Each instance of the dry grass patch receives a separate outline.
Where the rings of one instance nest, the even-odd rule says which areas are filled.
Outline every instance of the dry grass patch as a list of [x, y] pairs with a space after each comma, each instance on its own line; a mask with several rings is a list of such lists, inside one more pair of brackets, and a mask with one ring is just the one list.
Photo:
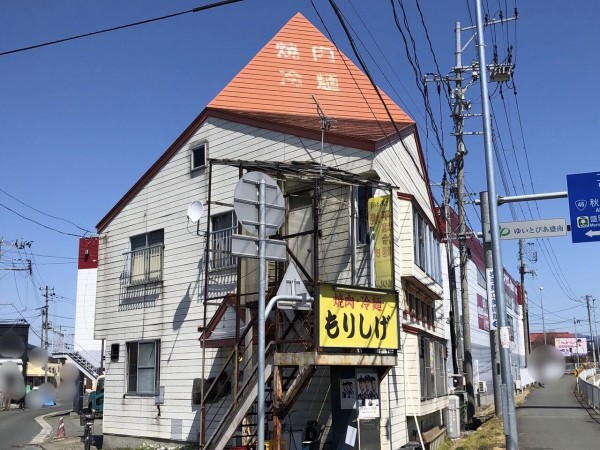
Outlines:
[[[501, 418], [496, 416], [483, 424], [475, 432], [467, 432], [461, 438], [454, 441], [447, 440], [438, 450], [498, 450], [506, 448], [502, 416]], [[515, 402], [518, 407], [525, 399], [530, 390], [525, 390], [524, 392], [517, 394]]]

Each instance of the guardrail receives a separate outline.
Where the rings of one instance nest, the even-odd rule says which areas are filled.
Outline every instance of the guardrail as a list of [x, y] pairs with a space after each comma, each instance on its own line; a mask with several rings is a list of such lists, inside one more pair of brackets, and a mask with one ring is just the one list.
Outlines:
[[[587, 370], [581, 373], [577, 380], [577, 389], [580, 394], [584, 397], [589, 406], [593, 407], [595, 410], [600, 408], [600, 387], [593, 384], [587, 381], [586, 380], [588, 374]], [[590, 375], [594, 374], [590, 369], [589, 374]]]

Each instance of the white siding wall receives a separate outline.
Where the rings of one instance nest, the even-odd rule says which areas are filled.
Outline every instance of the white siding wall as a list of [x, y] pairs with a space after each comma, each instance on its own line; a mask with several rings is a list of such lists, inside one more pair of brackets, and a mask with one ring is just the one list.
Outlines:
[[94, 340], [94, 313], [96, 301], [96, 291], [97, 275], [98, 269], [79, 269], [77, 277], [76, 305], [74, 350], [80, 352], [83, 356], [98, 367], [100, 366], [101, 346], [101, 340]]
[[[192, 383], [201, 373], [201, 356], [196, 328], [202, 321], [204, 269], [203, 260], [204, 238], [195, 234], [195, 225], [187, 223], [186, 208], [193, 200], [207, 200], [208, 170], [190, 175], [189, 146], [185, 145], [121, 211], [101, 234], [100, 246], [95, 338], [107, 340], [106, 349], [113, 343], [121, 343], [120, 361], [107, 363], [106, 413], [104, 419], [104, 433], [187, 440], [196, 437], [198, 424], [198, 407], [191, 404]], [[208, 119], [190, 141], [208, 140], [208, 157], [253, 160], [320, 160], [321, 143], [217, 119]], [[164, 269], [163, 282], [156, 298], [151, 296], [157, 292], [146, 292], [148, 300], [124, 301], [120, 280], [124, 260], [122, 254], [130, 250], [129, 237], [164, 228]], [[328, 262], [322, 266], [323, 280], [348, 282], [350, 278], [348, 262], [350, 251], [348, 229], [348, 207], [341, 189], [324, 191], [323, 201], [325, 220], [332, 224], [324, 223], [324, 238], [321, 243], [322, 255]], [[122, 397], [126, 390], [126, 342], [142, 339], [161, 339], [161, 353], [160, 384], [165, 386], [165, 402], [158, 417], [153, 397]], [[364, 172], [370, 169], [370, 152], [329, 145], [325, 148], [324, 163], [355, 172]], [[231, 202], [238, 173], [237, 168], [214, 166], [212, 182], [212, 201]], [[233, 291], [232, 276], [228, 285], [221, 289], [211, 281], [211, 297]], [[212, 207], [211, 214], [227, 211], [225, 207]], [[207, 351], [207, 360], [212, 361], [216, 356], [216, 351]], [[207, 216], [200, 222], [200, 230], [205, 231]], [[180, 420], [183, 428], [181, 433], [175, 432]], [[216, 308], [209, 307], [209, 318]]]
[[[469, 305], [471, 340], [473, 363], [473, 378], [476, 385], [480, 381], [486, 381], [489, 396], [493, 393], [492, 369], [489, 331], [479, 328], [477, 294], [487, 299], [486, 287], [478, 282], [478, 268], [470, 258], [467, 267], [468, 272], [467, 277], [469, 297]], [[513, 319], [515, 340], [511, 344], [511, 361], [522, 367], [524, 363], [524, 348], [522, 314], [522, 306], [515, 310], [507, 308], [509, 314]], [[450, 308], [450, 302], [448, 280], [448, 270], [445, 245], [442, 251], [442, 271], [444, 282], [444, 305], [445, 315], [448, 316]], [[459, 313], [462, 328], [462, 297], [460, 287], [460, 270], [457, 265], [455, 272], [457, 283], [457, 290]], [[448, 361], [448, 369], [452, 369], [452, 353], [450, 350]], [[448, 327], [444, 330], [450, 347], [450, 331]], [[457, 259], [459, 252], [456, 246], [453, 253]], [[513, 377], [520, 374], [518, 370], [513, 371]], [[488, 316], [488, 307], [484, 308], [484, 314]], [[464, 345], [461, 338], [460, 345]]]
[[323, 190], [322, 203], [321, 201], [322, 214], [320, 222], [322, 234], [319, 240], [319, 251], [321, 263], [319, 273], [320, 281], [328, 283], [351, 284], [351, 262], [353, 246], [350, 241], [350, 216], [348, 207], [350, 191], [348, 187], [336, 186], [325, 186]]
[[390, 448], [390, 440], [392, 449], [396, 449], [407, 443], [406, 418], [407, 412], [405, 399], [406, 395], [404, 387], [405, 382], [404, 363], [400, 354], [397, 366], [393, 367], [383, 379], [380, 384], [381, 400], [381, 448]]
[[373, 163], [373, 169], [378, 173], [382, 180], [398, 187], [399, 192], [412, 194], [417, 202], [424, 211], [431, 224], [435, 223], [433, 207], [429, 198], [429, 188], [420, 163], [421, 161], [417, 151], [417, 146], [415, 135], [411, 133], [405, 135], [400, 142], [395, 143], [390, 147], [378, 152]]
[[[187, 143], [122, 210], [101, 234], [100, 245], [95, 337], [106, 340], [106, 349], [113, 343], [120, 343], [120, 360], [107, 363], [104, 433], [182, 440], [196, 439], [200, 410], [190, 403], [193, 379], [201, 376], [201, 361], [196, 326], [202, 322], [204, 273], [204, 238], [195, 234], [196, 226], [188, 223], [185, 212], [193, 200], [207, 200], [208, 170], [190, 174], [189, 147]], [[189, 142], [208, 140], [208, 158], [275, 161], [306, 160], [320, 161], [321, 142], [296, 137], [209, 117]], [[413, 194], [433, 224], [433, 215], [424, 178], [400, 144], [396, 144], [390, 149], [374, 153], [332, 145], [325, 145], [323, 163], [359, 174], [375, 169], [383, 180], [399, 186], [401, 192]], [[321, 274], [322, 281], [350, 283], [350, 252], [347, 189], [325, 187], [323, 195], [323, 237], [320, 242]], [[129, 237], [158, 229], [165, 229], [164, 273], [162, 286], [156, 292], [145, 292], [136, 300], [124, 300], [120, 280], [124, 262], [122, 254], [130, 250]], [[161, 339], [160, 384], [165, 387], [165, 402], [158, 417], [153, 397], [124, 397], [126, 389], [126, 342], [141, 339]], [[420, 396], [417, 341], [415, 336], [403, 335], [407, 371], [401, 358], [390, 374], [390, 392], [387, 391], [387, 377], [382, 384], [382, 393], [389, 401], [393, 449], [406, 442], [406, 415], [413, 413], [405, 407], [405, 388], [418, 401]], [[395, 225], [394, 244], [396, 281], [407, 275], [415, 276], [431, 286], [429, 277], [415, 269], [412, 244], [412, 204], [394, 197]], [[238, 168], [214, 166], [212, 180], [212, 201], [231, 202]], [[330, 382], [327, 374], [323, 386], [314, 378], [300, 401], [303, 412], [298, 416], [312, 418], [317, 409], [325, 406], [319, 414], [328, 414], [328, 395], [322, 388]], [[211, 273], [211, 297], [221, 296], [234, 289], [232, 275], [217, 277]], [[208, 376], [215, 376], [225, 351], [207, 350]], [[382, 400], [382, 436], [388, 439], [387, 417], [388, 403]], [[415, 161], [419, 162], [414, 136], [410, 135], [404, 141]], [[438, 400], [418, 408], [422, 414], [443, 407]], [[360, 250], [357, 265], [363, 277], [367, 272]], [[224, 212], [229, 208], [211, 206], [211, 215]], [[200, 223], [201, 233], [205, 230], [208, 218], [204, 216]], [[217, 307], [209, 306], [209, 318]], [[442, 289], [434, 284], [433, 291]]]

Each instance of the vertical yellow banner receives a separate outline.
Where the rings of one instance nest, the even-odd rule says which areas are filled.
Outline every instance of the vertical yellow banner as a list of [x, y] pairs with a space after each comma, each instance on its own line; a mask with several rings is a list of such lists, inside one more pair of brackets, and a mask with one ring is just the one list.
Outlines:
[[374, 249], [375, 281], [376, 288], [393, 289], [392, 245], [393, 239], [392, 235], [391, 216], [391, 195], [371, 198], [368, 201], [368, 215], [369, 227], [373, 229]]

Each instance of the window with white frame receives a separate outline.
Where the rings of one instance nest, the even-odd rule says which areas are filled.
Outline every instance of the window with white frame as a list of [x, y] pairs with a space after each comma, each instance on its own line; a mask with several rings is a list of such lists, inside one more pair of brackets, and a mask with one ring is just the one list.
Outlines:
[[417, 210], [413, 208], [413, 225], [414, 257], [414, 262], [430, 276], [440, 284], [442, 280], [441, 271], [441, 265], [440, 246], [435, 236], [431, 227]]
[[158, 390], [159, 380], [160, 344], [160, 340], [152, 340], [148, 341], [127, 342], [127, 393], [134, 394], [156, 394]]
[[126, 253], [127, 261], [126, 267], [129, 271], [125, 278], [129, 284], [134, 285], [157, 282], [162, 280], [163, 268], [164, 230], [161, 229], [131, 237], [130, 240], [131, 251]]
[[447, 394], [446, 365], [446, 348], [444, 343], [427, 336], [419, 336], [419, 360], [421, 392], [421, 400], [436, 398]]
[[210, 270], [220, 270], [235, 267], [238, 258], [232, 255], [232, 246], [231, 248], [232, 235], [237, 231], [237, 218], [234, 211], [230, 211], [226, 213], [217, 215], [211, 217], [211, 251]]
[[191, 144], [190, 149], [190, 167], [192, 171], [206, 167], [207, 147], [207, 143], [205, 140], [204, 142], [196, 143]]

